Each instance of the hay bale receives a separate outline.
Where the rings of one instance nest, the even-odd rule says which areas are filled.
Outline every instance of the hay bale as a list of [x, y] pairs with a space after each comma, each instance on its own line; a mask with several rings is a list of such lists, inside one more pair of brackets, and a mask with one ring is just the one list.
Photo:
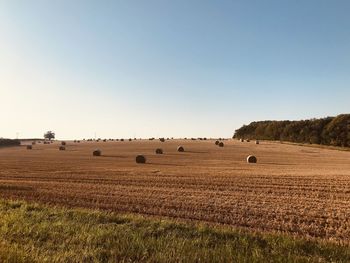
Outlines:
[[157, 153], [155, 154], [163, 154], [163, 150], [161, 148], [157, 148], [155, 152]]
[[177, 151], [180, 152], [184, 152], [185, 151], [183, 146], [178, 146]]
[[32, 150], [32, 145], [27, 145], [26, 149], [28, 150]]
[[248, 140], [247, 138], [246, 142], [250, 142], [249, 138]]
[[257, 163], [257, 158], [255, 156], [251, 155], [250, 154], [247, 158], [247, 163]]
[[256, 139], [255, 144], [259, 144], [260, 143], [258, 139], [257, 141]]
[[64, 142], [63, 140], [61, 143], [62, 146], [65, 146], [66, 144], [65, 140]]
[[244, 142], [244, 139], [240, 139], [240, 142]]
[[215, 141], [215, 145], [219, 145], [220, 142], [217, 140]]
[[146, 159], [145, 156], [141, 155], [137, 155], [135, 159], [136, 161], [136, 163], [146, 163]]
[[217, 145], [220, 147], [224, 147], [224, 143], [222, 142], [221, 142]]
[[121, 142], [124, 142], [124, 139], [120, 139]]
[[165, 139], [164, 138], [160, 138], [159, 139], [161, 142], [165, 142]]
[[30, 144], [35, 145], [37, 143], [34, 141]]
[[97, 149], [93, 151], [93, 156], [101, 156], [101, 150]]
[[62, 151], [66, 150], [65, 146], [61, 146], [60, 145], [59, 150]]

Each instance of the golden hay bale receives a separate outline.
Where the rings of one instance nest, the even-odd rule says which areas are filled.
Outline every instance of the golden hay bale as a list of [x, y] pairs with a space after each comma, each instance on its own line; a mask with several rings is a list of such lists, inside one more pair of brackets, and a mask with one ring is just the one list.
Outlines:
[[165, 139], [164, 138], [160, 138], [159, 139], [161, 142], [165, 142]]
[[32, 145], [27, 145], [26, 148], [28, 150], [32, 150]]
[[244, 142], [244, 140], [242, 139], [240, 139], [240, 142]]
[[257, 163], [257, 158], [255, 156], [251, 155], [250, 154], [247, 158], [247, 163]]
[[222, 142], [221, 142], [217, 145], [220, 147], [224, 147], [224, 143]]
[[66, 150], [65, 146], [61, 146], [60, 145], [59, 150], [62, 151]]
[[65, 146], [66, 144], [65, 140], [64, 142], [63, 140], [61, 143], [62, 146]]
[[178, 146], [177, 151], [180, 152], [184, 152], [185, 151], [183, 146]]
[[161, 148], [157, 148], [155, 152], [157, 153], [155, 154], [163, 154], [163, 150]]
[[119, 140], [123, 142], [124, 140], [125, 139], [121, 139]]
[[260, 143], [258, 139], [257, 141], [256, 139], [255, 144], [259, 144]]
[[137, 155], [135, 159], [136, 161], [136, 163], [146, 163], [146, 159], [145, 156], [141, 155]]
[[215, 141], [215, 145], [219, 145], [220, 142], [217, 140]]
[[101, 150], [97, 149], [93, 151], [93, 156], [101, 156]]
[[247, 138], [246, 142], [250, 142], [249, 138], [248, 140]]

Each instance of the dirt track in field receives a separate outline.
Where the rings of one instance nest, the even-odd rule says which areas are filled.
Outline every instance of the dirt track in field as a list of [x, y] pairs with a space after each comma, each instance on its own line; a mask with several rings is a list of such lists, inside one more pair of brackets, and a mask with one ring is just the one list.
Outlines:
[[[59, 142], [49, 145], [38, 144], [33, 146], [33, 150], [28, 150], [24, 147], [4, 148], [0, 149], [0, 197], [33, 200], [53, 204], [104, 209], [215, 222], [268, 231], [281, 231], [295, 234], [350, 242], [350, 152], [298, 146], [263, 141], [260, 145], [233, 140], [225, 141], [225, 147], [221, 148], [214, 145], [214, 141], [188, 141], [171, 140], [163, 143], [157, 140], [147, 141], [103, 142], [68, 142], [66, 151], [58, 151]], [[135, 164], [135, 156], [140, 153], [146, 155], [148, 164]], [[258, 164], [247, 164], [245, 160], [248, 154], [255, 154], [258, 159]], [[92, 151], [97, 148], [102, 149], [102, 157], [92, 157]], [[158, 146], [164, 149], [163, 156], [153, 153]], [[177, 145], [184, 145], [186, 152], [180, 153], [176, 151]]]

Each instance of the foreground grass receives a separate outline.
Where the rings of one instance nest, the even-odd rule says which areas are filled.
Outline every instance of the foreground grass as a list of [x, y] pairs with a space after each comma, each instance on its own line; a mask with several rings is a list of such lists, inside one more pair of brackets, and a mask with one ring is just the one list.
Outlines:
[[257, 234], [236, 230], [228, 227], [215, 227], [202, 224], [188, 224], [165, 220], [144, 218], [140, 216], [126, 215], [79, 209], [70, 209], [51, 207], [19, 201], [12, 201], [0, 200], [0, 262], [166, 262], [350, 262], [350, 247], [288, 237], [283, 235]]

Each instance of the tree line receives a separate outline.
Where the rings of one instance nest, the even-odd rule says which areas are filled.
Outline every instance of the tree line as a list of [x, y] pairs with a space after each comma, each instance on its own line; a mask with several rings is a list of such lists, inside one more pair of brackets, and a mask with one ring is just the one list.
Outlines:
[[5, 146], [19, 146], [20, 144], [20, 140], [14, 139], [10, 139], [0, 138], [0, 147]]
[[346, 147], [350, 147], [350, 114], [342, 114], [335, 117], [328, 117], [319, 119], [315, 119], [295, 121], [263, 121], [253, 122], [248, 125], [244, 125], [240, 128], [236, 130], [233, 137], [236, 138], [250, 139], [271, 140], [287, 141], [301, 143], [307, 143], [338, 146]]

